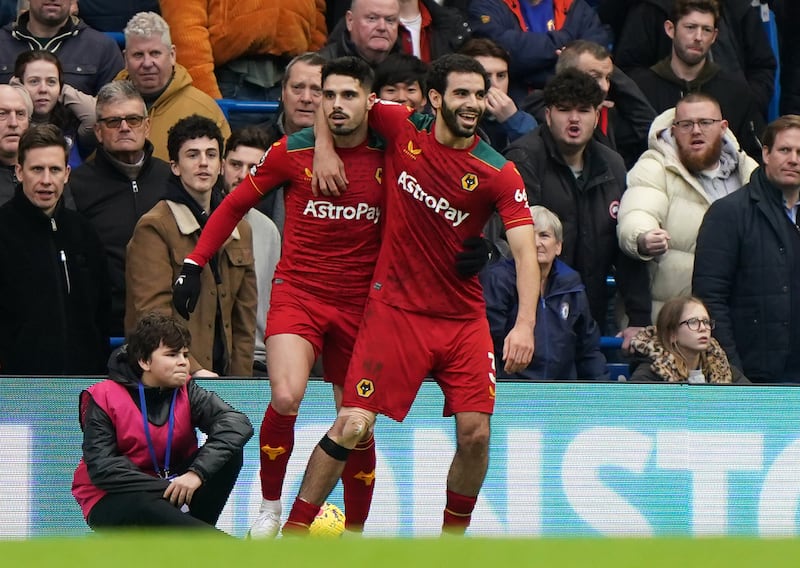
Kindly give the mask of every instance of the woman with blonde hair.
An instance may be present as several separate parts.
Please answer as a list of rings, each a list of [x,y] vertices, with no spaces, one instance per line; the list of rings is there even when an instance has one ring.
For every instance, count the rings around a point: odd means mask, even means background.
[[[630,380],[701,383],[717,383],[748,382],[743,374],[730,364],[724,351],[711,334],[715,324],[701,300],[691,296],[681,296],[667,301],[661,309],[655,326],[650,326],[638,333],[631,343],[634,353],[644,361],[634,370]]]

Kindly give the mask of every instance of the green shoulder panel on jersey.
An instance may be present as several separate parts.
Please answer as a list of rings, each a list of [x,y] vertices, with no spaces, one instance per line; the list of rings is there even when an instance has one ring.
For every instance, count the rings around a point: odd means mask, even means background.
[[[493,168],[497,170],[501,170],[508,160],[483,140],[481,139],[471,152],[471,155]]]
[[[301,130],[287,137],[287,151],[291,152],[294,151],[314,149],[315,143],[313,128],[309,127]],[[385,140],[375,133],[370,130],[367,146],[376,150],[384,150],[386,146]]]
[[[315,139],[313,129],[312,127],[308,127],[288,136],[287,139],[287,151],[294,151],[312,149],[314,148]]]
[[[431,128],[434,121],[434,116],[417,112],[415,112],[409,116],[408,119],[417,129],[419,131],[431,131]]]
[[[372,149],[382,151],[386,149],[386,143],[384,139],[374,131],[370,130],[368,135],[367,146]]]

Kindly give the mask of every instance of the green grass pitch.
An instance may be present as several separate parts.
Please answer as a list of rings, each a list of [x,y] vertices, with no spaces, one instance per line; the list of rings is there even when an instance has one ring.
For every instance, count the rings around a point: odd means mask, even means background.
[[[447,568],[503,568],[507,567],[602,568],[712,568],[797,566],[800,562],[800,540],[784,539],[719,539],[715,538],[609,539],[491,539],[447,537],[439,539],[306,538],[269,541],[246,541],[206,535],[166,533],[132,533],[69,539],[38,539],[0,543],[1,565],[28,567],[73,566],[85,568],[168,567],[201,568],[248,567],[293,568],[309,566],[324,568],[411,568],[424,567]]]

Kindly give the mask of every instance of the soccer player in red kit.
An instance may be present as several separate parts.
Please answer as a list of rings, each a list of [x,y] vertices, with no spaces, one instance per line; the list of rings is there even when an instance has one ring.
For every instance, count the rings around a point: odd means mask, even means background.
[[[184,262],[184,269],[174,288],[174,304],[187,318],[201,290],[194,277],[224,243],[239,220],[270,190],[288,183],[285,195],[286,213],[283,253],[275,272],[266,331],[266,357],[272,397],[260,429],[262,506],[250,533],[253,538],[273,538],[280,528],[282,486],[294,442],[294,426],[313,364],[321,353],[327,382],[331,382],[338,407],[345,375],[379,250],[383,200],[382,177],[384,158],[382,143],[368,132],[367,115],[376,97],[371,92],[373,77],[370,67],[358,58],[344,58],[328,62],[322,69],[323,93],[322,108],[338,154],[352,173],[351,191],[339,197],[314,197],[311,186],[314,134],[309,128],[275,142],[257,167],[222,203],[207,222],[197,246]],[[371,432],[365,432],[342,473],[347,529],[361,531],[370,507],[374,485],[375,451]]]
[[[495,207],[503,220],[515,262],[522,266],[516,275],[520,306],[516,324],[505,340],[503,355],[507,372],[523,369],[531,361],[539,276],[532,227],[523,183],[515,167],[474,135],[486,105],[484,99],[490,83],[480,63],[464,55],[447,55],[432,63],[428,81],[430,102],[436,113],[435,119],[414,113],[405,106],[378,101],[370,112],[370,126],[387,139],[385,180],[387,199],[383,238],[372,286],[345,381],[342,406],[333,426],[317,445],[309,461],[301,488],[283,532],[304,533],[332,488],[358,441],[370,430],[378,412],[400,421],[405,417],[425,376],[431,374],[445,394],[444,415],[456,415],[457,449],[448,475],[443,530],[462,534],[468,526],[488,464],[489,425],[495,397],[495,361],[478,278],[458,276],[450,260],[466,239],[477,237]],[[320,136],[318,151],[324,151],[325,135]]]

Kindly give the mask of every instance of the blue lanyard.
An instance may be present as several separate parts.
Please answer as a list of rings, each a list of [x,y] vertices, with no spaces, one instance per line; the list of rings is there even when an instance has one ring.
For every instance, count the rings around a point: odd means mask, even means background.
[[[174,429],[174,413],[175,405],[178,389],[174,389],[169,411],[168,428],[166,449],[163,470],[160,468],[150,433],[144,389],[144,385],[140,382],[138,385],[141,413],[143,418],[143,427],[152,463],[157,475],[164,479],[170,478],[170,463],[171,451]]]

